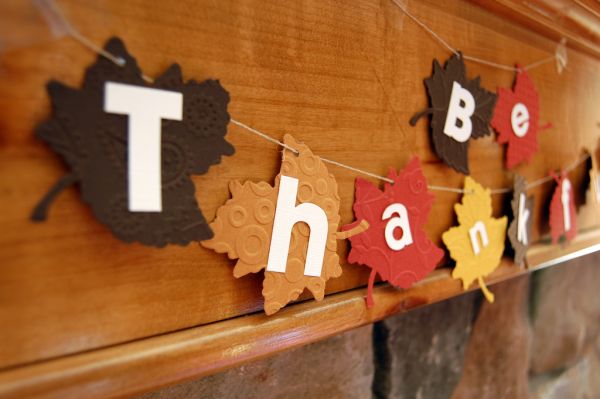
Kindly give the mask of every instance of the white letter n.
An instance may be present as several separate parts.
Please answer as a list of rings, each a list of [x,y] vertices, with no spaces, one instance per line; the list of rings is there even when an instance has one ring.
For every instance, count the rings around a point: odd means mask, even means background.
[[[182,93],[111,82],[105,82],[104,112],[128,115],[128,160],[128,205],[130,211],[139,212],[162,212],[161,174],[161,119],[182,120],[183,98]]]
[[[474,254],[477,255],[480,253],[480,248],[477,236],[479,232],[480,238],[481,236],[482,245],[485,249],[489,244],[489,240],[487,232],[484,223],[481,221],[477,221],[469,231],[470,240]]]
[[[321,274],[328,233],[328,222],[326,214],[319,206],[311,203],[303,203],[295,206],[298,187],[298,179],[281,175],[277,203],[266,271],[285,273],[292,231],[293,226],[298,222],[306,222],[310,229],[304,276],[320,276]]]

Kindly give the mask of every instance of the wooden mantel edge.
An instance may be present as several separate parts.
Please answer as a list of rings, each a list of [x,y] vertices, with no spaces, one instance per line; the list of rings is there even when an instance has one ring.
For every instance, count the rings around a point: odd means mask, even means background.
[[[462,294],[461,282],[451,278],[449,269],[439,269],[424,281],[407,290],[396,290],[383,283],[374,288],[375,307],[367,309],[364,302],[365,289],[361,288],[328,296],[322,302],[308,301],[289,306],[271,317],[258,313],[102,349],[6,370],[0,373],[0,397],[57,397],[64,398],[84,396],[102,398],[127,396],[157,389],[164,386],[211,374],[233,366],[317,341],[350,329],[380,320],[385,317]],[[581,234],[566,247],[539,244],[531,248],[528,255],[529,268],[518,267],[507,258],[487,281],[489,285],[576,257],[600,250],[600,229]],[[470,290],[479,289],[475,284]]]
[[[566,38],[568,42],[568,46],[583,52],[596,58],[600,58],[600,46],[596,43],[581,35],[580,31],[593,31],[594,27],[592,24],[597,22],[598,20],[589,19],[584,22],[580,19],[570,19],[569,22],[577,26],[580,32],[565,28],[555,21],[537,11],[537,6],[542,6],[546,4],[557,4],[547,0],[538,0],[531,2],[522,2],[511,0],[468,0],[493,13],[504,17],[523,26],[528,29],[557,42],[562,38]],[[567,2],[561,0],[562,4]]]

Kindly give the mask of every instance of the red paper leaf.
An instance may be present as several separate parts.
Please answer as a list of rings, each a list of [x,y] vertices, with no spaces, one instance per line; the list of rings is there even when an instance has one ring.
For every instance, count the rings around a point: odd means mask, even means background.
[[[564,235],[567,241],[571,240],[575,237],[577,228],[576,225],[576,212],[575,208],[573,188],[564,171],[560,176],[555,176],[557,185],[552,197],[550,207],[550,223],[552,242],[557,243],[560,238]],[[564,199],[567,206],[567,211],[566,213],[563,203]],[[565,216],[569,219],[565,222]],[[567,197],[565,193],[568,193],[568,199]]]
[[[506,162],[507,168],[512,168],[523,161],[530,162],[533,156],[538,149],[539,113],[539,98],[536,88],[526,72],[522,70],[517,73],[513,90],[498,87],[498,100],[494,111],[494,115],[490,124],[499,134],[497,141],[502,144],[508,143]],[[529,116],[517,116],[524,107]]]
[[[427,182],[422,172],[418,158],[413,158],[399,175],[391,168],[388,176],[395,184],[386,183],[383,192],[371,183],[360,178],[356,178],[356,199],[353,207],[356,219],[354,223],[344,226],[341,230],[350,230],[363,220],[367,221],[370,227],[366,232],[350,237],[352,247],[348,258],[350,262],[363,264],[372,269],[369,281],[367,303],[371,308],[373,284],[377,273],[382,279],[397,287],[407,288],[433,271],[445,252],[430,242],[423,229],[435,197],[427,191]],[[383,218],[384,211],[392,204],[402,204],[406,209],[412,237],[412,243],[399,250],[392,250],[385,239],[386,226],[399,216],[396,214],[389,218]],[[400,240],[402,229],[396,228],[393,233],[396,240]]]

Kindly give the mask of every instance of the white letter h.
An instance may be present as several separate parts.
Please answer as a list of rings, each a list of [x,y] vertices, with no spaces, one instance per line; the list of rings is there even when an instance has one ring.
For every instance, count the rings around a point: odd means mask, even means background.
[[[298,188],[298,179],[281,175],[278,196],[267,266],[266,271],[285,273],[292,231],[293,226],[298,222],[306,222],[310,229],[304,276],[320,276],[321,274],[328,233],[328,222],[326,213],[317,205],[310,203],[303,203],[296,206],[296,199]]]

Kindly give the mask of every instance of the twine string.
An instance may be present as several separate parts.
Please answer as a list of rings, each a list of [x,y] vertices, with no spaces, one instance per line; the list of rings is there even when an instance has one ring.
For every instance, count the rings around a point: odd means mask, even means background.
[[[49,6],[62,23],[70,36],[89,49],[111,61],[121,67],[125,66],[126,60],[121,57],[115,55],[96,45],[91,41],[80,33],[66,18],[59,8],[53,1],[48,1]],[[288,150],[295,154],[299,154],[298,150],[290,146],[266,133],[252,127],[233,118],[230,118],[231,123],[263,139]],[[392,184],[395,182],[391,179],[347,164],[323,157],[317,156],[322,161],[350,171]],[[429,33],[448,49],[455,54],[460,55],[458,51],[453,48],[436,33],[415,17],[395,0],[390,0],[395,4],[408,16],[425,30]],[[428,189],[433,191],[448,192],[462,194],[470,194],[473,192],[458,188],[439,185],[428,185]],[[503,69],[516,71],[516,68],[472,57],[462,56],[467,59]],[[553,176],[546,176],[526,184],[528,190],[553,180]],[[591,156],[588,154],[567,166],[564,170],[567,173],[571,171],[587,160]],[[492,195],[499,194],[503,194],[511,192],[512,188],[498,188],[489,190]],[[555,58],[549,57],[527,66],[524,69],[535,67],[551,61]],[[146,75],[142,74],[142,79],[151,84],[154,80]]]
[[[402,4],[397,0],[391,0],[391,2],[403,12],[407,16],[424,30],[444,47],[457,56],[469,61],[507,71],[516,72],[520,72],[520,70],[529,70],[553,61],[557,58],[557,54],[552,55],[531,63],[521,68],[518,68],[512,65],[507,65],[473,56],[461,54],[457,49],[453,47],[437,33],[409,11],[407,7]]]

